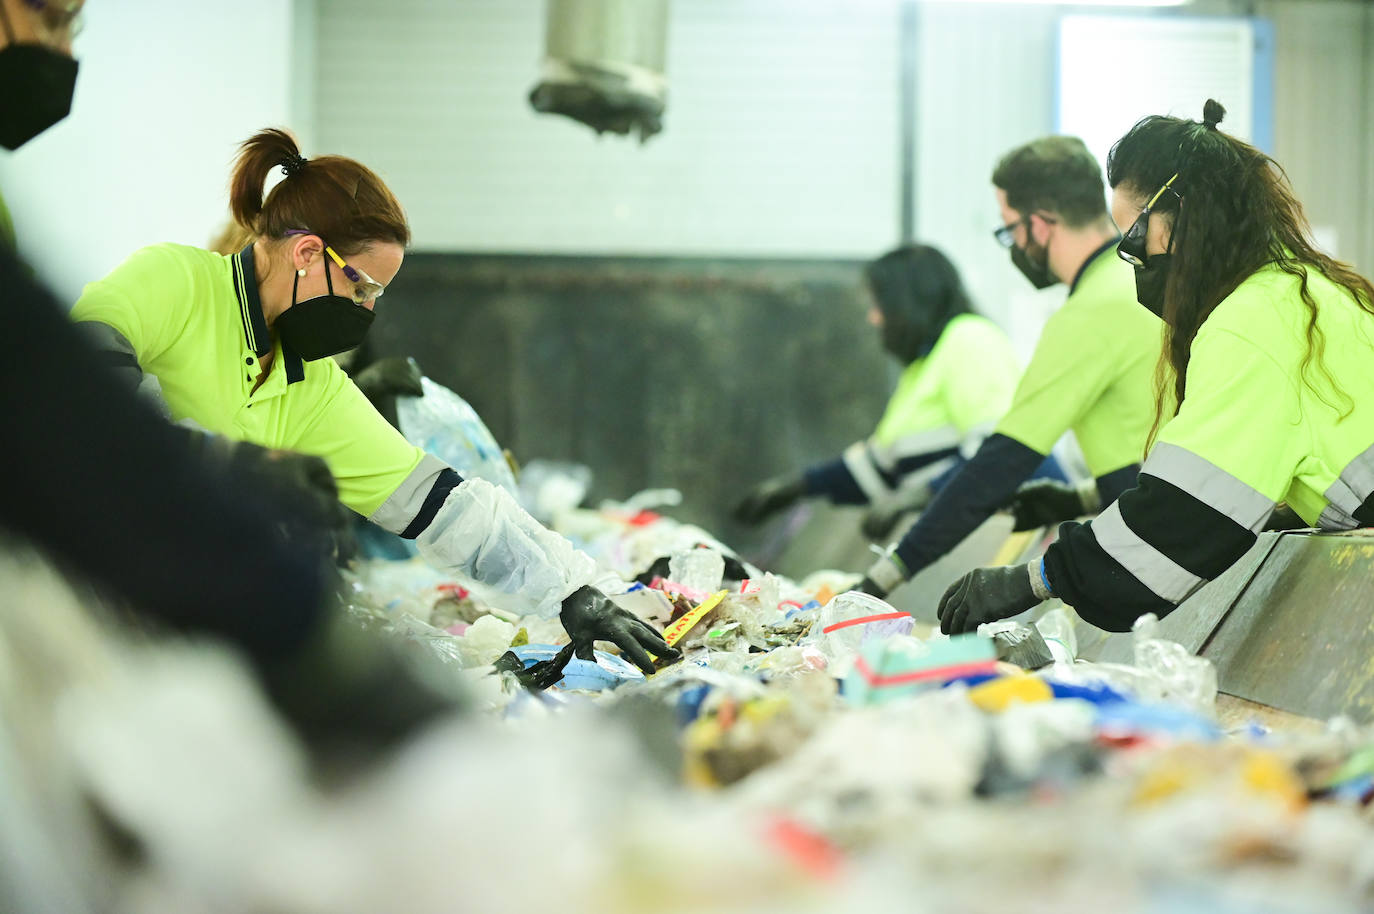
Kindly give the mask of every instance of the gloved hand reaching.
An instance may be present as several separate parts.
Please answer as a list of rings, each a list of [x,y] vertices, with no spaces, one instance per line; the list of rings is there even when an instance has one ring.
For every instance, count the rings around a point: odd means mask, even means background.
[[[1012,617],[1038,604],[1051,596],[1041,577],[1041,561],[1037,560],[1025,565],[976,568],[952,584],[942,596],[937,612],[942,632],[950,635],[975,632],[980,624]]]
[[[411,358],[388,357],[377,360],[360,371],[353,378],[354,382],[369,400],[376,404],[380,397],[391,395],[423,396],[422,375],[417,363]]]
[[[855,589],[867,594],[884,599],[909,579],[905,566],[897,556],[893,548],[886,553],[870,566],[861,582]]]
[[[733,513],[736,519],[747,524],[758,524],[768,517],[790,506],[806,494],[804,478],[798,476],[780,476],[765,481],[753,487],[736,506]]]
[[[593,643],[598,640],[611,642],[621,649],[625,656],[647,675],[654,672],[654,662],[649,655],[650,651],[661,658],[677,659],[682,655],[674,648],[668,646],[661,635],[645,622],[630,612],[618,606],[593,587],[583,586],[563,600],[560,619],[572,642],[575,655],[581,660],[594,660]]]
[[[1098,510],[1100,505],[1095,484],[1089,483],[1082,486],[1075,486],[1052,480],[1036,480],[1022,485],[1017,491],[1010,505],[1014,518],[1014,533],[1068,521]]]
[[[289,503],[291,507],[292,530],[313,529],[337,537],[349,528],[352,513],[340,502],[335,480],[326,462],[320,457],[281,450],[271,450],[245,442],[234,443],[229,459],[232,467],[256,476],[273,489],[276,497]]]

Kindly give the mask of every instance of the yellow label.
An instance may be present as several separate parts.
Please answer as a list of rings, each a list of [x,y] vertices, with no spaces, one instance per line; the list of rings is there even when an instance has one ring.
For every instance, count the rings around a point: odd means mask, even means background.
[[[695,608],[681,617],[664,631],[664,640],[670,646],[674,646],[692,628],[724,599],[729,591],[721,591],[708,598]]]

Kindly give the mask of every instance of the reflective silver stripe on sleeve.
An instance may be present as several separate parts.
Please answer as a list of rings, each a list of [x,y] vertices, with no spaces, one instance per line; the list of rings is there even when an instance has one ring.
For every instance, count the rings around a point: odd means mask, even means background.
[[[874,464],[867,442],[861,441],[848,446],[842,455],[842,460],[860,488],[870,501],[879,501],[892,493]]]
[[[1349,530],[1358,528],[1361,524],[1348,513],[1333,502],[1324,509],[1318,519],[1317,526],[1324,530]],[[1327,498],[1331,499],[1331,489],[1327,493]]]
[[[389,531],[398,534],[405,530],[420,511],[436,480],[449,465],[432,455],[426,453],[418,465],[376,511],[367,519]]]
[[[1090,528],[1100,546],[1127,571],[1158,596],[1175,604],[1180,603],[1204,584],[1206,580],[1184,569],[1140,537],[1128,527],[1120,513],[1119,503],[1114,502],[1090,523]]]
[[[1319,526],[1325,529],[1352,529],[1362,525],[1352,516],[1374,492],[1374,445],[1354,458],[1341,472],[1340,477],[1323,493],[1329,504],[1319,519]]]
[[[1140,471],[1170,483],[1252,532],[1258,532],[1263,529],[1275,505],[1274,501],[1236,477],[1202,457],[1180,446],[1161,442],[1151,452]]]
[[[885,446],[873,445],[873,459],[886,472],[895,472],[898,463],[903,459],[960,447],[964,438],[954,426],[945,426],[904,436]]]

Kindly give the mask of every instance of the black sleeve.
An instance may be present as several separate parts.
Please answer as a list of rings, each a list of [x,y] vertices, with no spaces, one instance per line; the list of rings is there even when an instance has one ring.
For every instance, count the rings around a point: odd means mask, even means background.
[[[1102,475],[1096,478],[1096,483],[1100,506],[1104,509],[1126,492],[1137,485],[1137,478],[1141,468],[1138,462]]]
[[[833,503],[839,505],[860,505],[869,503],[869,498],[859,486],[841,457],[830,461],[811,466],[804,471],[804,484],[808,495],[825,497]]]
[[[1256,535],[1206,503],[1165,480],[1142,471],[1138,485],[1122,495],[1095,520],[1083,523],[1068,522],[1060,526],[1058,539],[1045,553],[1045,570],[1051,589],[1087,621],[1107,631],[1128,632],[1138,617],[1150,611],[1162,618],[1199,587],[1223,573],[1255,543]]]
[[[1019,485],[1027,479],[1044,460],[1046,456],[1002,434],[993,434],[985,440],[978,451],[943,488],[898,545],[896,554],[910,576],[934,562],[953,548],[1011,499]]]
[[[268,481],[229,470],[214,474],[193,458],[190,437],[167,423],[112,378],[52,298],[9,251],[0,251],[0,308],[10,345],[0,365],[6,443],[0,450],[0,473],[8,493],[0,501],[0,526],[45,550],[60,564],[119,595],[135,609],[179,630],[211,633],[231,640],[261,663],[284,658],[303,646],[317,624],[327,575],[314,545],[287,543],[273,533],[291,512],[291,494]]]

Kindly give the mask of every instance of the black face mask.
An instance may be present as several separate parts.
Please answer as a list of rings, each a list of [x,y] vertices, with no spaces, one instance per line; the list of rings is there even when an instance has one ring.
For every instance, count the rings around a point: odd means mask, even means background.
[[[16,44],[7,16],[4,20],[5,31],[10,43],[0,51],[0,98],[5,99],[0,111],[0,144],[10,150],[14,150],[66,117],[70,110],[78,67],[77,60],[40,44]]]
[[[1023,275],[1038,291],[1057,284],[1058,280],[1053,277],[1048,268],[1048,252],[1044,250],[1044,260],[1038,264],[1032,260],[1027,250],[1013,244],[1011,251],[1011,258],[1013,263]]]
[[[334,294],[328,264],[325,265],[328,294],[297,302],[298,273],[293,281],[292,306],[277,317],[274,328],[284,343],[305,361],[321,359],[355,348],[362,343],[375,317],[375,313],[343,296]]]
[[[1135,269],[1135,279],[1138,302],[1157,316],[1163,318],[1166,291],[1172,254],[1162,253],[1146,257],[1144,266]]]

